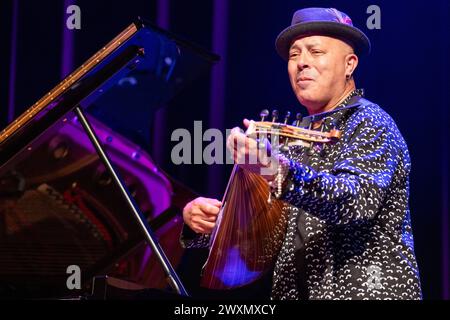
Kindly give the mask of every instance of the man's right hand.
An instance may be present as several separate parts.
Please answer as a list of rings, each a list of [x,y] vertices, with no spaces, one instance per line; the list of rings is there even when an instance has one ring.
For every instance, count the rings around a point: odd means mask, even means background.
[[[183,220],[191,229],[197,233],[202,233],[207,234],[211,233],[215,225],[216,220],[222,204],[219,200],[213,199],[200,197],[190,202],[184,207],[183,212]]]

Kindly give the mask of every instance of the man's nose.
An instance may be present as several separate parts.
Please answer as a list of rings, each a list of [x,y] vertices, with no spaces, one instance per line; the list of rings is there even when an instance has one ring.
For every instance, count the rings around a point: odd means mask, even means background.
[[[306,68],[310,65],[308,57],[306,53],[302,52],[303,53],[300,53],[297,59],[297,67],[299,71],[300,71]]]

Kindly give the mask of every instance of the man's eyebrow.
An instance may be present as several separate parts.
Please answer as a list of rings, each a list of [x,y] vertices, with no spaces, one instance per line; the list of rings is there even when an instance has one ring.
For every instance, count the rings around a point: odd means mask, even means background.
[[[290,46],[289,50],[296,49],[297,49],[300,47],[296,44],[294,44]]]
[[[319,42],[310,42],[312,43],[307,43],[304,45],[308,48],[319,46],[322,44]],[[289,50],[297,49],[301,49],[300,48],[297,44],[293,44],[290,48]]]
[[[321,45],[321,43],[316,41],[314,42],[308,43],[305,45],[309,48],[319,46]]]

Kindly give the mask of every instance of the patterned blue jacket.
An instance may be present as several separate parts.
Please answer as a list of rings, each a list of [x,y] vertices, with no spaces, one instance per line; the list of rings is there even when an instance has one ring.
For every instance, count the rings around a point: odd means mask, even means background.
[[[418,268],[415,256],[408,201],[409,195],[409,176],[411,165],[407,146],[393,119],[377,105],[361,97],[355,97],[351,103],[357,102],[360,106],[355,108],[334,110],[325,119],[325,123],[337,125],[343,134],[340,140],[335,144],[306,148],[302,146],[291,146],[285,155],[289,158],[290,165],[281,197],[286,203],[284,210],[288,221],[283,244],[277,259],[273,276],[272,299],[422,299]],[[207,237],[203,236],[193,240],[181,239],[187,247],[206,245]]]

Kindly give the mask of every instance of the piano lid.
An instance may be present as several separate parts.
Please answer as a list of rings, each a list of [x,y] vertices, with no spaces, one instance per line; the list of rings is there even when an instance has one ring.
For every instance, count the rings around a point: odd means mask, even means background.
[[[0,132],[0,167],[20,150],[27,148],[28,144],[75,107],[79,105],[111,128],[141,145],[147,142],[142,132],[149,130],[150,120],[154,111],[168,101],[187,84],[204,72],[215,62],[219,60],[218,56],[210,53],[193,44],[157,27],[146,21],[139,19],[112,40],[21,115]],[[131,126],[128,117],[132,117],[136,122]]]
[[[120,196],[119,188],[113,181],[80,123],[71,114],[50,127],[33,142],[31,149],[22,150],[0,168],[0,298],[51,298],[83,295],[89,292],[92,278],[99,275],[109,275],[130,280],[151,287],[163,288],[167,285],[164,274],[153,253],[145,244],[143,234],[124,197]],[[174,188],[165,175],[156,168],[148,154],[139,147],[91,117],[90,121],[100,140],[105,142],[105,149],[136,203],[156,234],[162,247],[175,266],[183,250],[177,241],[182,221],[177,215],[179,211],[174,208]],[[67,286],[67,269],[72,265],[80,268],[80,288],[76,290]]]
[[[0,298],[15,297],[56,297],[84,293],[91,278],[96,275],[130,276],[131,280],[154,287],[159,280],[166,285],[162,270],[147,247],[142,244],[143,237],[123,198],[111,195],[118,195],[118,187],[114,185],[72,111],[77,104],[101,121],[90,120],[102,141],[107,141],[105,147],[113,163],[119,171],[140,209],[144,213],[172,262],[180,259],[181,249],[177,241],[182,221],[172,209],[175,203],[176,191],[173,184],[151,162],[150,156],[136,143],[111,124],[115,118],[105,110],[114,100],[128,113],[147,114],[173,97],[178,91],[208,68],[218,58],[169,33],[141,21],[132,24],[3,130],[0,134],[0,257]],[[77,264],[82,272],[82,290],[73,292],[67,285],[67,268]],[[149,102],[140,109],[133,109],[132,99]]]

